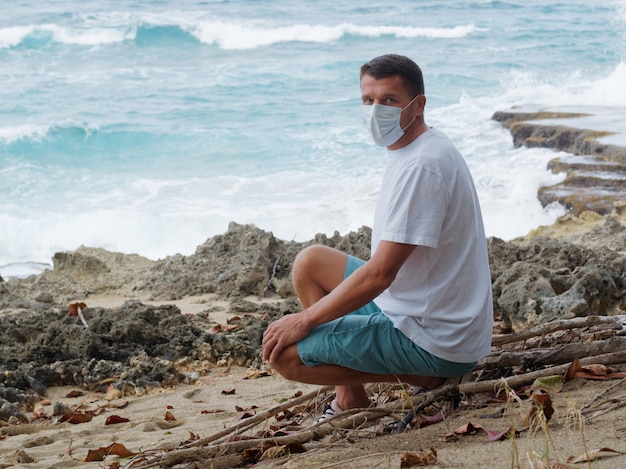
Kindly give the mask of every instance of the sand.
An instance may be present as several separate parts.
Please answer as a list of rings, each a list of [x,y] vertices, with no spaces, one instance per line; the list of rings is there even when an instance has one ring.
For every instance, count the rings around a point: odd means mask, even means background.
[[[91,452],[118,442],[132,452],[162,453],[166,449],[174,449],[191,438],[205,438],[241,422],[244,412],[257,415],[302,393],[312,393],[320,387],[290,382],[269,370],[266,376],[254,377],[253,370],[240,367],[217,366],[201,372],[196,380],[170,388],[141,389],[139,395],[129,388],[126,395],[107,395],[105,387],[98,392],[70,387],[52,387],[39,412],[50,417],[36,423],[1,426],[0,434],[0,468],[108,467],[118,458],[110,457],[104,462],[84,462]],[[604,451],[591,463],[580,463],[571,467],[615,468],[626,467],[626,405],[582,423],[572,416],[610,388],[609,401],[626,403],[625,382],[619,379],[603,381],[576,379],[565,383],[560,392],[550,391],[555,411],[545,431],[541,429],[523,431],[516,439],[490,442],[485,433],[458,436],[453,442],[443,438],[467,423],[478,424],[489,430],[505,431],[510,427],[523,428],[522,417],[529,409],[521,404],[489,404],[489,394],[466,395],[456,410],[443,421],[420,429],[411,429],[401,434],[377,435],[382,425],[339,433],[305,444],[307,452],[260,463],[265,467],[304,468],[336,467],[347,468],[400,467],[403,453],[436,449],[436,468],[471,468],[542,467],[532,460],[566,461],[590,450],[606,448],[617,452]],[[104,408],[87,423],[60,423],[52,416],[54,404],[73,406],[83,403],[85,409]],[[174,302],[184,313],[201,312],[214,298],[209,295]],[[92,297],[89,302],[95,306],[116,307],[126,299],[114,296]],[[277,422],[273,417],[243,433],[251,436]],[[107,419],[115,416],[123,417],[127,422],[106,425]],[[211,467],[210,461],[205,461],[179,467]],[[502,418],[481,418],[504,410]],[[214,316],[215,323],[225,323],[226,317]],[[307,417],[302,426],[311,426],[313,417]],[[132,467],[128,458],[121,461],[122,467]],[[81,395],[70,398],[72,391],[81,391]]]

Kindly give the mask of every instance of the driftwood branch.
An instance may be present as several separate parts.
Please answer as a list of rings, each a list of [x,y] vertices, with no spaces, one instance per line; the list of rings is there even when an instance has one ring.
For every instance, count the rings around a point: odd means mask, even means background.
[[[498,346],[506,344],[525,340],[563,330],[609,324],[614,325],[617,329],[621,329],[626,320],[626,316],[622,315],[614,316],[595,316],[579,317],[571,319],[554,321],[536,326],[516,333],[497,335],[493,336],[492,341],[492,346]]]
[[[564,374],[569,368],[570,364],[565,364],[548,368],[511,377],[491,380],[464,384],[459,385],[459,389],[462,394],[470,394],[496,391],[503,386],[505,382],[510,388],[514,388],[532,383],[538,378],[555,375]],[[580,359],[581,365],[599,364],[608,365],[626,363],[626,349],[621,351],[599,355],[591,357],[585,357]]]
[[[153,456],[143,455],[141,462],[134,463],[130,467],[144,469],[163,466],[168,467],[184,462],[195,461],[207,461],[233,454],[264,444],[269,445],[287,445],[297,443],[303,444],[310,441],[317,440],[337,431],[350,430],[375,424],[380,418],[412,408],[416,414],[443,395],[458,392],[458,387],[454,385],[448,385],[413,397],[409,401],[403,400],[397,401],[388,406],[378,408],[360,409],[351,409],[338,413],[332,417],[288,435],[270,438],[257,438],[238,441],[215,443],[219,439],[228,434],[241,431],[243,425],[237,425],[201,440],[195,441],[183,447]],[[320,391],[316,391],[264,412],[246,422],[248,428],[261,421],[314,397]],[[326,391],[333,388],[329,386],[321,389]]]
[[[277,415],[282,412],[295,406],[313,399],[330,391],[334,390],[334,386],[325,386],[317,390],[307,394],[290,400],[280,405],[274,407],[240,422],[217,433],[205,438],[188,443],[185,447],[192,447],[205,446],[213,442],[232,434],[238,434],[249,429],[257,424]]]
[[[615,336],[605,340],[599,340],[588,342],[581,342],[566,344],[551,348],[545,349],[521,350],[503,351],[494,353],[479,362],[476,368],[488,370],[499,368],[513,367],[524,365],[528,367],[538,366],[555,365],[566,363],[580,357],[590,357],[610,353],[615,350],[622,350],[626,349],[626,337],[619,337]]]

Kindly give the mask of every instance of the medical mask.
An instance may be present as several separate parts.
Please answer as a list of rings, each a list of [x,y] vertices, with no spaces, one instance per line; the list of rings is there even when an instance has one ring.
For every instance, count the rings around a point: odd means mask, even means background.
[[[366,105],[362,105],[363,116],[363,120],[371,135],[373,140],[376,145],[385,147],[390,146],[397,142],[403,135],[405,130],[412,124],[416,117],[403,129],[400,124],[401,113],[412,104],[416,97],[408,104],[403,108],[378,104]]]

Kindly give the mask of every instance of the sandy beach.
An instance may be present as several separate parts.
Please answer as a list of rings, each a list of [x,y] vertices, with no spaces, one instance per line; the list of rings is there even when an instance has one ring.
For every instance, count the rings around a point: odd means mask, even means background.
[[[212,365],[189,384],[141,390],[128,389],[125,394],[108,391],[105,386],[98,392],[67,386],[49,388],[46,400],[36,404],[37,413],[46,416],[31,424],[5,425],[0,429],[0,467],[30,468],[93,467],[130,467],[144,459],[140,456],[152,457],[183,446],[194,439],[203,439],[244,422],[246,417],[258,415],[301,394],[316,392],[317,387],[290,382],[271,372],[256,377],[258,370],[237,366],[218,366]],[[565,462],[569,459],[583,456],[585,452],[604,449],[593,462],[558,467],[587,467],[612,469],[626,467],[626,449],[623,442],[626,435],[626,406],[616,407],[583,423],[579,413],[592,403],[624,402],[624,379],[602,381],[575,379],[564,384],[558,392],[551,392],[555,412],[546,429],[529,428],[522,423],[529,406],[512,403],[508,405],[493,400],[489,394],[466,395],[457,408],[442,422],[403,433],[379,436],[383,424],[347,431],[337,430],[321,440],[308,442],[306,452],[258,463],[262,467],[300,468],[305,467],[380,468],[401,467],[402,455],[435,449],[437,456],[433,467],[452,468],[557,467],[540,465],[540,461]],[[104,409],[87,423],[60,423],[52,416],[54,407],[60,404],[85,410]],[[101,461],[86,462],[91,454],[116,443],[139,456],[120,459],[112,454]],[[504,432],[511,427],[522,430],[515,439],[506,438],[501,441],[489,441],[486,431]],[[251,436],[280,423],[276,418],[268,418],[241,434]],[[450,434],[468,423],[485,428],[472,434],[459,434],[451,439]],[[180,461],[179,467],[229,467],[198,461],[185,464]],[[376,397],[386,396],[389,391],[381,386],[371,394]],[[122,417],[124,422],[107,424],[113,417]],[[302,422],[303,427],[313,424],[310,416]]]

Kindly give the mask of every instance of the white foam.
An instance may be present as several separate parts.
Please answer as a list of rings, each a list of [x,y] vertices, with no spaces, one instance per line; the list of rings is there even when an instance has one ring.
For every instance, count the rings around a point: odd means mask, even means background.
[[[3,279],[7,280],[11,278],[23,278],[32,275],[37,275],[52,268],[52,264],[29,262],[22,263],[13,263],[1,266],[0,267],[0,275]]]
[[[218,44],[221,48],[230,50],[243,49],[251,49],[278,43],[295,41],[306,42],[332,42],[348,34],[361,36],[376,37],[388,35],[404,38],[415,38],[419,37],[436,38],[455,38],[464,37],[479,29],[472,24],[446,28],[374,26],[359,26],[348,23],[342,23],[335,26],[302,24],[282,27],[266,27],[257,25],[223,21],[208,21],[199,23],[193,27],[189,27],[190,32],[202,42],[208,44]]]
[[[0,28],[0,48],[7,48],[15,46],[21,43],[28,35],[32,33],[34,26],[13,26],[15,27]]]
[[[54,40],[61,43],[89,46],[101,45],[121,42],[125,40],[134,38],[136,33],[131,30],[123,30],[112,28],[101,28],[95,27],[85,28],[67,27],[54,24],[46,24],[38,27],[37,29],[51,33]]]
[[[0,128],[0,141],[6,144],[14,143],[14,142],[27,139],[40,140],[46,135],[49,130],[49,126],[36,124],[27,123],[18,125],[4,127]]]

